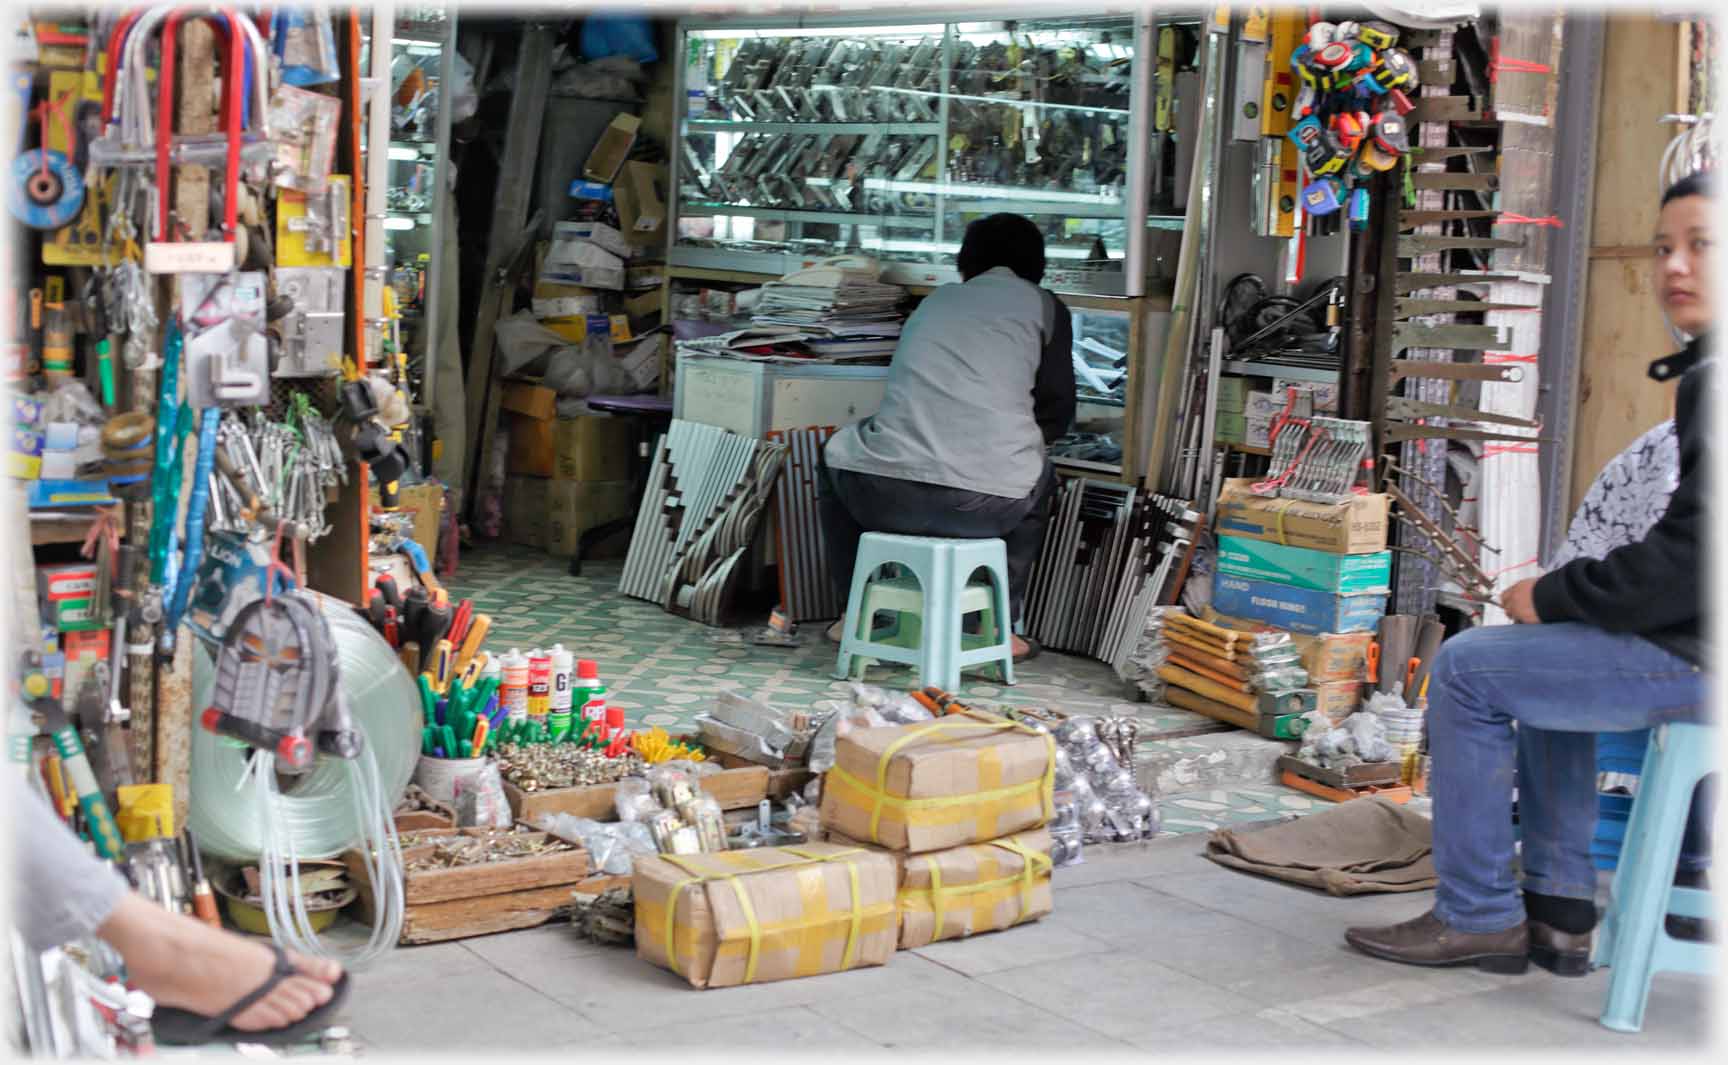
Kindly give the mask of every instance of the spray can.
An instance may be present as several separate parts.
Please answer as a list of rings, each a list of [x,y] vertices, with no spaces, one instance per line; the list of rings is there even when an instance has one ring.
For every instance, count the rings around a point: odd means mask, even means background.
[[[567,714],[571,712],[573,704],[572,695],[572,687],[574,659],[571,652],[557,643],[548,654],[551,672],[551,683],[549,713],[554,714],[562,712]]]
[[[590,724],[597,722],[604,728],[607,720],[607,709],[604,699],[599,697],[588,700],[582,707],[580,727],[585,733]]]
[[[544,723],[550,710],[551,667],[549,653],[536,648],[528,653],[528,684],[527,711],[529,718]]]
[[[625,730],[625,713],[623,708],[618,706],[608,706],[605,711],[605,715],[608,740],[616,740]]]
[[[599,677],[597,662],[590,660],[577,660],[576,665],[576,676],[573,684],[572,705],[585,711],[587,705],[590,701],[605,695],[606,689]]]
[[[528,711],[529,659],[513,647],[506,655],[501,656],[501,682],[500,689],[509,720],[519,722],[527,720]]]

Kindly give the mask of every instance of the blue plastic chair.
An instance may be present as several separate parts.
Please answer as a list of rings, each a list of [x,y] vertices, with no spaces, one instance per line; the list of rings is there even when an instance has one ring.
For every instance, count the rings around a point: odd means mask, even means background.
[[[996,665],[1002,683],[1013,685],[1012,654],[1005,545],[1000,539],[966,540],[867,533],[861,538],[842,630],[835,677],[859,680],[872,660],[910,665],[919,671],[921,686],[958,690],[961,671],[981,665]],[[983,615],[982,634],[970,637],[963,633],[963,618],[972,612]],[[897,615],[893,628],[874,630],[875,616],[885,612]],[[907,577],[885,578],[879,571],[891,563],[909,572]],[[971,583],[971,576],[981,569],[988,573],[989,582]]]
[[[1645,759],[1612,889],[1612,896],[1596,947],[1594,964],[1612,968],[1607,1004],[1599,1020],[1605,1027],[1622,1032],[1641,1032],[1652,976],[1658,972],[1708,973],[1714,970],[1714,945],[1678,940],[1667,934],[1664,921],[1669,914],[1708,920],[1713,917],[1709,891],[1674,886],[1674,874],[1693,796],[1699,782],[1714,770],[1715,731],[1711,726],[1673,722],[1654,729]]]

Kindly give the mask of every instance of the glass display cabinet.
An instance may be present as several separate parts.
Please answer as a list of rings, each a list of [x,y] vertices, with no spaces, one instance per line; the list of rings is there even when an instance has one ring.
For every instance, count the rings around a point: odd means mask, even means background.
[[[1139,296],[1143,290],[1150,169],[1132,164],[1152,151],[1152,20],[1123,14],[986,22],[933,19],[919,24],[837,19],[814,26],[787,19],[680,23],[680,87],[684,102],[673,159],[677,206],[672,266],[781,275],[809,259],[846,252],[865,253],[885,263],[884,280],[911,286],[958,281],[953,262],[967,223],[990,213],[1010,211],[1031,217],[1046,233],[1052,290],[1106,296]]]
[[[388,46],[388,132],[368,129],[367,152],[384,147],[385,198],[379,222],[385,254],[382,264],[373,267],[374,278],[391,291],[396,317],[391,319],[387,305],[381,314],[369,314],[369,325],[379,325],[384,347],[406,356],[406,370],[416,412],[426,418],[432,403],[429,353],[439,350],[439,274],[446,266],[443,260],[444,226],[450,190],[450,111],[444,87],[452,84],[456,45],[456,16],[453,7],[413,4],[396,6]],[[369,32],[364,43],[363,67],[380,71],[370,52],[378,43]],[[423,449],[412,445],[409,452],[419,456]]]

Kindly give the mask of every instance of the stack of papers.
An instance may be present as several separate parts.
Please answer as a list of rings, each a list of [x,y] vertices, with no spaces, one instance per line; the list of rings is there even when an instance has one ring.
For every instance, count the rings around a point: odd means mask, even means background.
[[[717,336],[680,342],[678,347],[706,355],[753,360],[793,362],[842,362],[886,359],[892,355],[897,344],[897,336],[846,336],[822,328],[779,325],[759,325]]]
[[[830,260],[763,286],[752,320],[757,326],[785,326],[816,330],[836,338],[857,338],[875,340],[873,355],[891,354],[905,316],[898,310],[905,294],[903,288],[878,281],[879,267],[871,260],[851,257],[840,260]]]

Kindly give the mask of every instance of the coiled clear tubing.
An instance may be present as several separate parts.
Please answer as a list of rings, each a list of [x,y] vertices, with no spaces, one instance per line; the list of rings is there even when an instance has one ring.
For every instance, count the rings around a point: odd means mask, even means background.
[[[312,768],[284,793],[278,788],[273,757],[195,726],[192,737],[190,825],[203,852],[232,862],[259,863],[266,914],[275,940],[286,948],[317,956],[334,958],[355,969],[389,951],[399,936],[403,912],[400,852],[392,815],[414,771],[423,724],[417,687],[387,643],[344,602],[318,597],[335,649],[341,684],[356,727],[364,737],[361,757],[349,760],[320,755]],[[375,924],[368,942],[358,953],[342,954],[328,948],[314,935],[299,887],[299,861],[332,858],[352,849],[364,855],[375,898]],[[215,681],[213,657],[201,647],[194,657],[194,721],[210,703]]]

